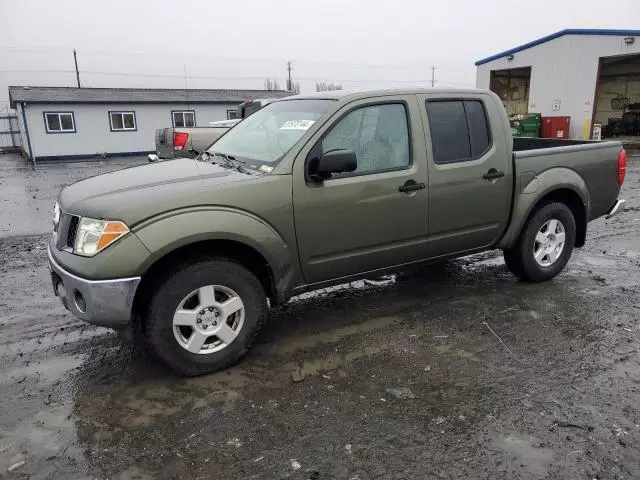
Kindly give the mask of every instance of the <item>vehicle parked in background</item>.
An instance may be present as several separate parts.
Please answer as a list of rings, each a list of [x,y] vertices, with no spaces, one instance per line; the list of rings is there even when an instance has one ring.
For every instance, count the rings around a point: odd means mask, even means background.
[[[623,202],[617,198],[625,176],[626,154],[620,143],[511,137],[509,120],[499,97],[488,91],[443,89],[347,93],[339,91],[276,100],[239,123],[198,159],[182,159],[123,170],[84,180],[61,190],[55,210],[54,231],[48,250],[54,290],[71,313],[88,322],[117,329],[132,328],[162,362],[181,375],[197,375],[225,368],[247,354],[265,320],[268,308],[278,306],[296,294],[424,263],[436,262],[491,249],[502,248],[507,268],[524,281],[538,282],[552,279],[566,266],[574,247],[584,246],[589,220],[618,213]]]
[[[172,127],[156,130],[156,156],[162,159],[168,159],[181,157],[188,158],[194,158],[200,153],[204,151],[214,142],[240,120],[225,121],[225,125],[212,125],[201,127]],[[232,125],[226,122],[234,122]]]
[[[236,118],[232,119],[210,122],[208,126],[198,127],[172,127],[156,130],[156,152],[155,156],[149,155],[149,161],[154,162],[160,159],[168,159],[181,157],[194,158],[205,150],[227,131],[240,121],[274,100],[275,99],[256,99],[239,104],[236,111]]]

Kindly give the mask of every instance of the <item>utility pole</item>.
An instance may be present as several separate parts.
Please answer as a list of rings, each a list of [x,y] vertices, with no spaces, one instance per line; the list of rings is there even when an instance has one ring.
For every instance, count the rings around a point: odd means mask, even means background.
[[[436,81],[435,80],[435,74],[436,66],[434,65],[432,65],[432,72],[431,83],[431,87],[434,88],[435,86]]]
[[[287,89],[288,91],[292,91],[293,90],[292,77],[291,78],[292,64],[293,62],[289,60],[287,63],[288,78],[287,85]]]
[[[77,58],[76,50],[74,49],[73,51],[75,67],[76,76],[77,80],[77,84],[78,88],[81,88],[80,78],[79,74]]]

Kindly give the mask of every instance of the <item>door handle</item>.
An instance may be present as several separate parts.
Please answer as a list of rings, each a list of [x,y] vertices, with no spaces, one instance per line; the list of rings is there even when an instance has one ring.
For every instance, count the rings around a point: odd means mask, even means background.
[[[410,192],[425,189],[426,187],[425,183],[420,183],[416,182],[413,180],[408,180],[405,184],[400,186],[398,189],[401,192],[405,192],[403,193]]]
[[[505,176],[505,172],[499,171],[495,170],[497,169],[491,168],[487,173],[483,175],[483,179],[490,180],[492,180],[500,178]]]

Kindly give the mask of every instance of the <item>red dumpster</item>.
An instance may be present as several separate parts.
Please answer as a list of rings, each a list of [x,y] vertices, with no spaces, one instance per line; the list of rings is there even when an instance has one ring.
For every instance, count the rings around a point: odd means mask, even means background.
[[[570,124],[570,116],[556,116],[552,117],[542,117],[541,122],[541,138],[562,138],[567,139],[569,138]]]

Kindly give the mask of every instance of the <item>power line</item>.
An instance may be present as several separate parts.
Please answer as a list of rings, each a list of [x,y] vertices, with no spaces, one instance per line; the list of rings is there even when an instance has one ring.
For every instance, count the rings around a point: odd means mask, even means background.
[[[393,83],[400,84],[413,84],[418,83],[431,84],[435,79],[391,79],[387,78],[379,79],[342,79],[336,76],[331,78],[311,77],[297,77],[298,80],[309,81],[337,81],[340,83],[352,83],[375,84]],[[142,78],[185,79],[185,74],[154,74],[119,72],[109,72],[103,71],[83,70],[83,75],[109,76],[121,77]],[[226,80],[230,81],[239,80],[264,80],[264,76],[217,76],[195,75],[188,75],[187,79],[194,80]],[[4,70],[0,69],[0,73],[14,73],[37,74],[59,73],[74,74],[76,70]],[[474,83],[442,80],[438,80],[437,84],[446,85],[474,87]]]
[[[282,59],[275,58],[259,57],[225,56],[216,56],[192,54],[186,54],[182,52],[170,53],[123,51],[95,49],[80,49],[82,52],[112,55],[120,57],[125,56],[159,57],[166,58],[179,58],[183,60],[187,58],[215,60],[251,61],[278,62]],[[427,66],[414,63],[409,64],[374,64],[343,62],[315,60],[309,59],[296,59],[296,63],[313,64],[323,66],[336,66],[379,69],[392,70],[415,70]],[[0,49],[11,50],[18,52],[37,52],[41,50],[49,50],[68,51],[69,47],[59,46],[40,46],[26,47],[1,45]],[[468,69],[457,66],[447,66],[439,65],[438,69],[465,71]],[[472,70],[475,68],[472,64],[468,70]]]

